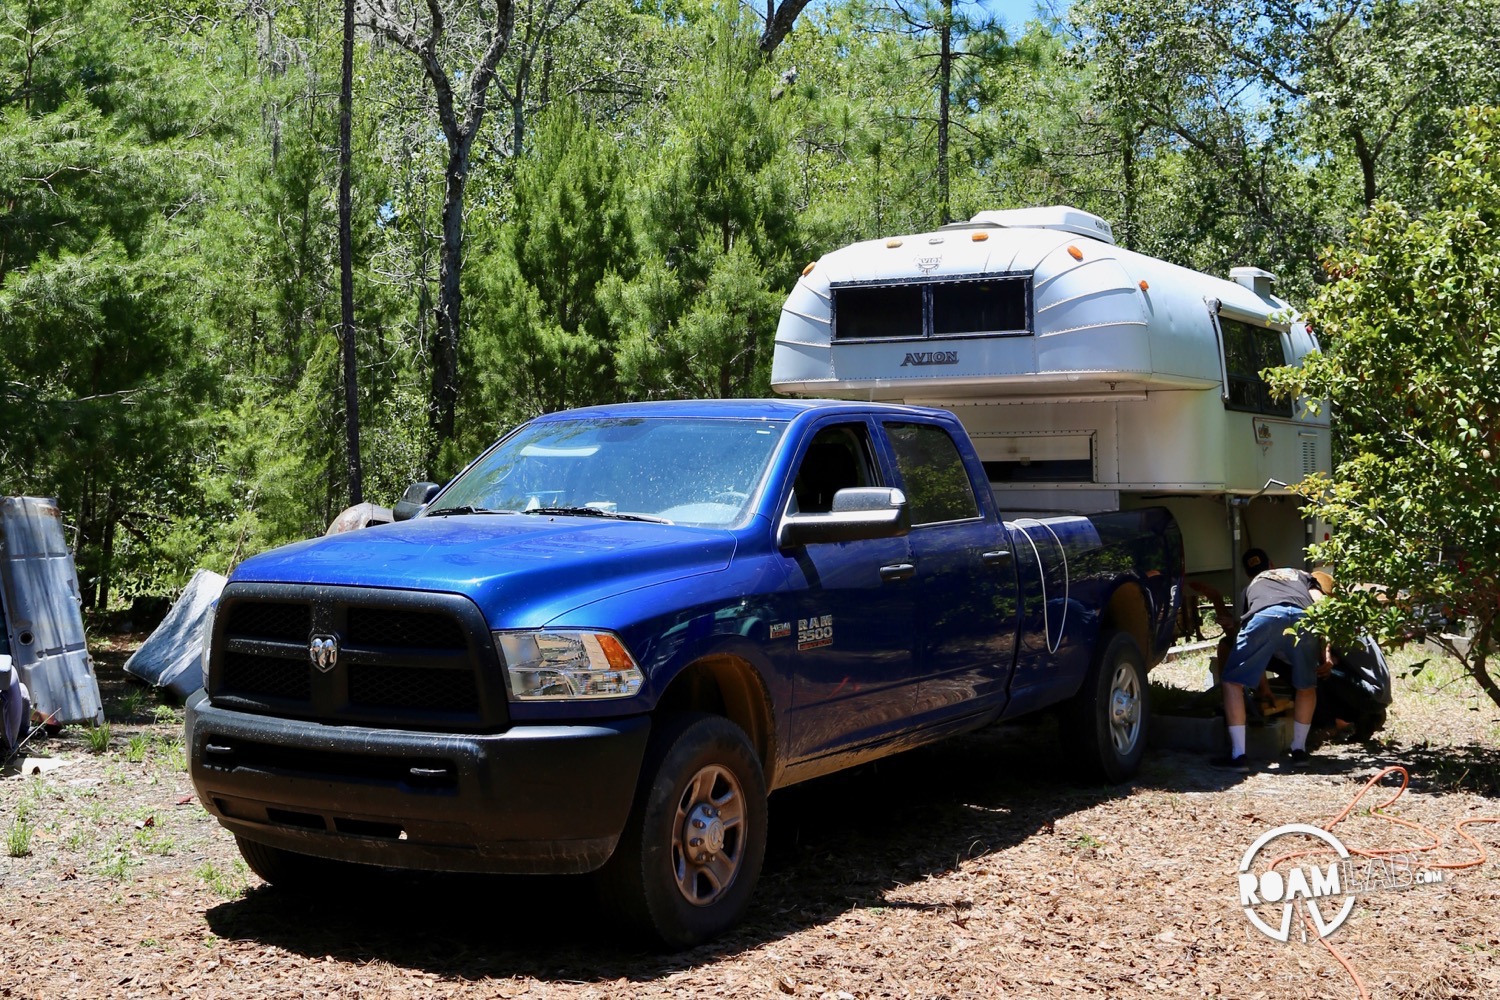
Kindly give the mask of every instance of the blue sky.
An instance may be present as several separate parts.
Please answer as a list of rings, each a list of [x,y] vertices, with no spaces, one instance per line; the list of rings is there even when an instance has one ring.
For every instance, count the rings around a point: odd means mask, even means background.
[[[1039,0],[979,0],[982,6],[1005,22],[1007,29],[1018,29],[1026,22],[1037,16]],[[1048,6],[1060,12],[1066,9],[1069,4],[1068,0],[1040,0],[1042,6]]]

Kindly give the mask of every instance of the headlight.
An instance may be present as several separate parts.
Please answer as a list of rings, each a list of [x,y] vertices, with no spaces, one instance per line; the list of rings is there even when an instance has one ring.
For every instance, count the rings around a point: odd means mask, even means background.
[[[634,660],[617,637],[610,633],[567,630],[493,632],[494,641],[508,673],[511,698],[518,701],[555,700],[587,700],[631,697],[639,691],[643,678]]]

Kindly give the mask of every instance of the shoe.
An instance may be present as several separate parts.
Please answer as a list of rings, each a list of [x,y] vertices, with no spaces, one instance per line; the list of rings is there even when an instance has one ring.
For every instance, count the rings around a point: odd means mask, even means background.
[[[1292,769],[1305,769],[1311,764],[1311,757],[1307,749],[1292,749],[1287,751],[1283,759],[1283,766]]]
[[[1210,766],[1216,769],[1245,774],[1251,773],[1251,768],[1248,755],[1243,753],[1236,756],[1227,755],[1213,758],[1209,762]]]

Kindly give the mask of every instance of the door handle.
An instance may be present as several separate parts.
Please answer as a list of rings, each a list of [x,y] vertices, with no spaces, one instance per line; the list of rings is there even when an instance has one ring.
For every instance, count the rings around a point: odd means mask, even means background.
[[[880,567],[880,577],[886,581],[894,581],[907,579],[915,575],[916,569],[915,565],[911,563],[900,563]]]
[[[982,562],[988,565],[997,566],[1009,563],[1012,558],[1012,553],[1007,550],[997,550],[986,552],[981,555]]]

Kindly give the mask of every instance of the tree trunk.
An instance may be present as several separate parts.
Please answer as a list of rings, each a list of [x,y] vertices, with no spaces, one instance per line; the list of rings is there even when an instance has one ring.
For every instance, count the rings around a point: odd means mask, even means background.
[[[463,200],[469,168],[469,147],[467,142],[461,142],[450,151],[446,174],[446,186],[443,208],[438,300],[436,310],[437,334],[432,340],[432,381],[430,425],[435,437],[433,454],[429,456],[429,473],[441,475],[436,469],[437,449],[454,438],[456,406],[459,394],[458,352],[462,302],[461,283],[463,238]]]
[[[102,541],[95,609],[107,613],[112,580],[114,551],[119,514],[114,503],[114,489],[110,488],[106,495]]]
[[[340,99],[339,247],[341,294],[341,340],[345,402],[345,427],[349,505],[363,503],[362,472],[358,391],[352,260],[352,183],[351,179],[352,139],[352,78],[354,19],[354,0],[343,0],[343,27],[342,72]]]
[[[939,225],[947,225],[951,220],[950,210],[949,136],[952,66],[953,0],[943,0],[943,19],[939,32],[940,41],[938,117],[937,132],[937,166]]]
[[[1364,204],[1366,209],[1372,207],[1377,197],[1378,191],[1376,183],[1376,156],[1367,143],[1362,132],[1356,130],[1352,138],[1362,175]]]
[[[485,116],[487,91],[494,79],[496,65],[509,48],[515,24],[512,0],[494,0],[494,19],[487,49],[466,76],[466,92],[460,105],[449,76],[436,56],[447,25],[439,0],[428,0],[429,19],[425,24],[415,21],[388,0],[365,0],[369,26],[411,53],[421,63],[434,91],[438,117],[449,151],[445,180],[435,337],[431,338],[432,386],[429,402],[429,425],[434,437],[428,459],[428,474],[438,475],[437,464],[443,445],[452,441],[456,424],[455,413],[460,390],[458,364],[461,329],[461,285],[463,238],[463,198],[469,172],[471,147]]]
[[[1475,681],[1496,706],[1500,706],[1500,684],[1488,669],[1488,649],[1493,634],[1494,616],[1492,615],[1480,622],[1474,636],[1466,666]]]
[[[765,56],[771,55],[792,28],[796,18],[810,0],[786,0],[777,7],[774,0],[768,0],[766,25],[759,41],[759,48]]]
[[[1123,190],[1122,223],[1119,244],[1126,249],[1135,250],[1135,223],[1138,195],[1135,149],[1138,133],[1135,128],[1122,129],[1122,180]]]

